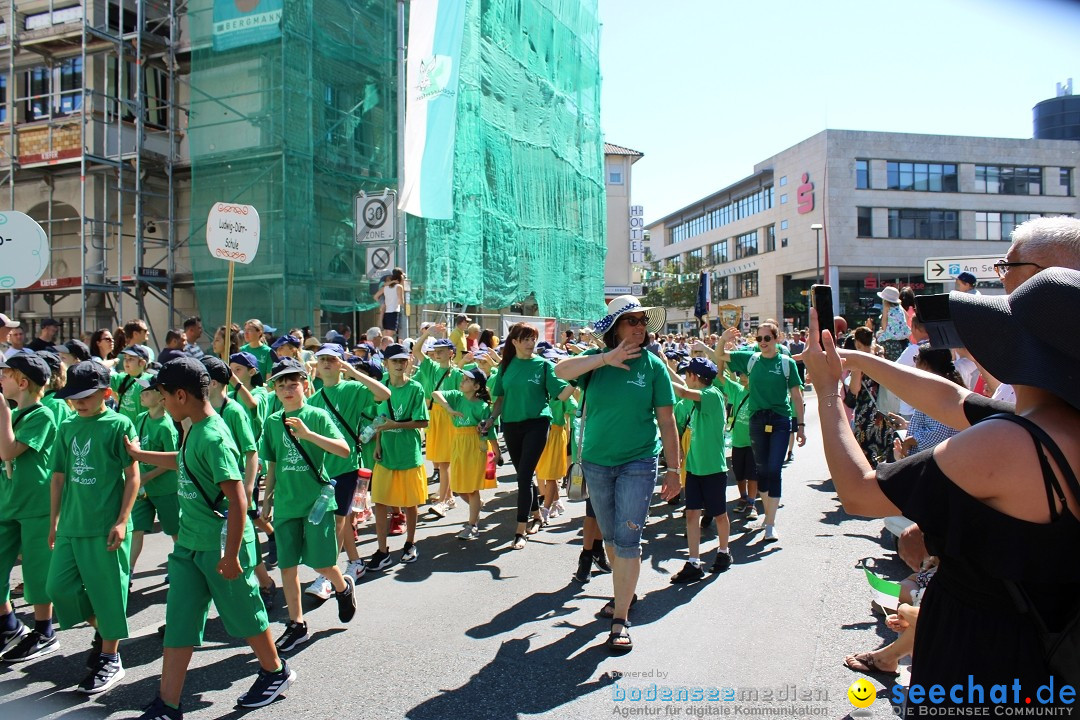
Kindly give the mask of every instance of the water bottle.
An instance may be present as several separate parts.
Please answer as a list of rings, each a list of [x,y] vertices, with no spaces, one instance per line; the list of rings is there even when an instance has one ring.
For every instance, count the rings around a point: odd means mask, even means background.
[[[370,425],[365,426],[361,431],[359,438],[361,443],[365,444],[370,442],[379,428],[386,423],[388,417],[380,415],[373,419]]]
[[[334,497],[334,489],[332,485],[328,484],[324,484],[318,497],[312,507],[309,513],[308,520],[311,524],[317,525],[321,523],[329,507],[330,502]]]
[[[227,511],[224,511],[220,535],[220,546],[221,558],[225,557],[228,531]]]

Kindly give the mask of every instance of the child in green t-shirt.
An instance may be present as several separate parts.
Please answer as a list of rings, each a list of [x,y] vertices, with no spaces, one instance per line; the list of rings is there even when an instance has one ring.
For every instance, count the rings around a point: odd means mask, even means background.
[[[43,359],[50,369],[50,376],[40,403],[51,410],[57,427],[64,421],[75,414],[68,402],[56,398],[55,393],[62,388],[66,379],[66,367],[59,355],[47,350],[37,351],[37,355]]]
[[[291,357],[276,362],[269,380],[284,409],[266,419],[260,441],[261,456],[267,461],[266,486],[261,515],[268,522],[273,514],[279,566],[290,617],[289,625],[275,643],[279,651],[287,651],[310,638],[303,616],[298,566],[302,563],[314,569],[332,583],[338,603],[339,619],[347,623],[355,613],[354,579],[343,574],[336,564],[339,550],[335,517],[336,504],[332,484],[324,469],[324,458],[327,453],[344,458],[350,456],[350,448],[327,411],[305,404],[309,381],[303,365]]]
[[[77,688],[85,694],[97,694],[110,688],[125,675],[118,649],[119,641],[129,635],[126,613],[130,572],[131,512],[139,487],[139,468],[128,453],[124,441],[138,437],[131,419],[104,406],[110,383],[109,370],[97,361],[86,361],[69,368],[66,386],[56,394],[59,399],[71,399],[76,415],[59,427],[56,446],[51,459],[52,470],[49,545],[53,547],[46,588],[53,603],[62,630],[86,621],[98,630],[93,646],[98,655],[88,660],[90,671]]]
[[[117,411],[133,422],[142,411],[139,399],[140,389],[138,381],[145,374],[149,359],[148,349],[141,345],[135,345],[127,346],[121,353],[124,373],[112,373],[110,380],[111,388],[114,394],[117,405]]]
[[[210,405],[208,372],[201,362],[186,356],[167,362],[152,382],[172,420],[191,423],[178,452],[150,452],[129,442],[128,451],[139,461],[176,471],[181,515],[179,535],[167,565],[171,581],[167,597],[163,661],[159,694],[139,720],[181,719],[180,699],[194,647],[201,644],[211,601],[229,634],[246,639],[261,667],[252,687],[236,701],[241,707],[260,707],[273,702],[297,676],[278,655],[254,575],[256,557],[253,527],[247,520],[247,495],[239,466],[240,453],[225,422]]]
[[[163,531],[170,536],[175,543],[179,528],[179,501],[177,495],[177,477],[175,471],[165,468],[142,465],[140,469],[140,490],[132,511],[133,528],[130,564],[132,575],[142,550],[145,532],[153,532],[155,516],[159,519]],[[160,393],[149,386],[154,374],[148,373],[137,381],[140,391],[140,403],[146,410],[135,419],[135,426],[143,450],[158,452],[176,452],[179,440],[177,430],[172,418],[167,415]]]
[[[745,513],[747,520],[755,520],[759,517],[756,507],[757,486],[756,466],[751,445],[749,429],[749,377],[747,373],[735,374],[725,373],[724,390],[728,405],[731,409],[728,418],[728,432],[731,439],[731,453],[729,459],[729,466],[735,478],[740,497],[734,512]]]
[[[6,663],[30,660],[56,650],[59,644],[52,625],[52,606],[45,587],[51,553],[47,541],[49,530],[50,457],[54,449],[57,430],[52,412],[40,402],[52,372],[43,359],[35,355],[15,354],[7,362],[0,361],[0,385],[4,393],[0,401],[0,455],[4,466],[0,474],[0,621],[0,655]],[[34,627],[31,631],[16,618],[10,598],[10,574],[21,554],[25,599],[34,608]],[[16,401],[17,409],[12,413],[6,401]]]
[[[731,556],[728,549],[730,525],[726,509],[727,465],[724,452],[726,428],[726,411],[723,393],[713,383],[718,373],[716,365],[705,357],[693,357],[686,366],[685,381],[675,372],[668,359],[668,368],[676,395],[694,403],[689,419],[691,434],[684,462],[687,469],[685,491],[687,536],[689,559],[682,569],[671,578],[671,583],[684,583],[697,581],[705,577],[700,556],[701,519],[703,510],[716,519],[718,542],[717,555],[711,569],[713,573],[723,572],[731,566]]]
[[[253,386],[253,381],[259,371],[259,361],[252,353],[242,351],[231,354],[229,358],[229,367],[236,379],[230,394],[231,399],[239,403],[248,415],[256,439],[259,438],[264,417],[260,412],[261,402],[267,394],[265,387]]]

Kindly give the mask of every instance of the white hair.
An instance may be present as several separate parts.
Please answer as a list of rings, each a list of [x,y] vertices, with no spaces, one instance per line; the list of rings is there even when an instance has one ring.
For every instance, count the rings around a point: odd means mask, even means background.
[[[1056,266],[1080,270],[1080,220],[1066,216],[1033,218],[1016,227],[1012,234],[1013,247],[1025,250],[1025,257],[1047,267]]]
[[[369,341],[373,341],[377,339],[382,335],[382,330],[378,327],[370,327],[366,332],[366,336]]]

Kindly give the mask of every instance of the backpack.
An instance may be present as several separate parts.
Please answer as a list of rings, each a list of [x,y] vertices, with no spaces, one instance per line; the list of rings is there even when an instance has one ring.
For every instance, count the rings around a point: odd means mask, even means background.
[[[749,359],[747,365],[747,374],[749,374],[761,356],[761,352],[755,352]],[[789,363],[783,361],[784,356],[780,355],[783,374],[786,382],[790,380],[790,367]]]

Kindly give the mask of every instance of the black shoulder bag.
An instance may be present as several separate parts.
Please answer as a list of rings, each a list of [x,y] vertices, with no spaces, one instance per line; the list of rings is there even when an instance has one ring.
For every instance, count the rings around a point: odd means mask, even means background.
[[[1051,631],[1028,594],[1021,584],[1011,579],[1004,582],[1020,612],[1029,616],[1036,630],[1044,650],[1044,658],[1048,668],[1058,679],[1075,687],[1080,685],[1080,605],[1076,608],[1060,630]],[[1066,500],[1046,457],[1047,451],[1058,466],[1064,479],[1076,497],[1080,498],[1080,483],[1061,450],[1050,436],[1040,427],[1026,418],[1013,414],[998,414],[986,419],[1000,419],[1018,424],[1026,430],[1035,443],[1041,469],[1048,486],[1046,490],[1052,518],[1058,517],[1051,489],[1057,493],[1064,513],[1070,512]]]
[[[452,368],[446,370],[435,386],[433,392],[438,391],[445,380],[452,371]],[[429,412],[433,407],[433,399],[428,399],[427,405]]]

